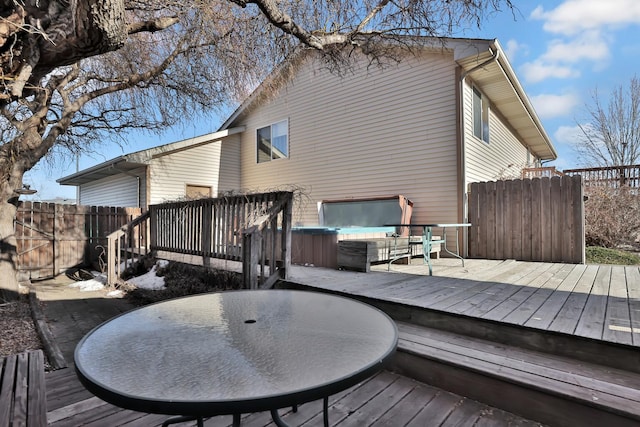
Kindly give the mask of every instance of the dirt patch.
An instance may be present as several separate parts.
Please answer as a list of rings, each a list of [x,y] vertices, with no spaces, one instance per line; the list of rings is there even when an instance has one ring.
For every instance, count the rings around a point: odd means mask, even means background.
[[[33,321],[28,300],[24,295],[18,301],[5,303],[0,304],[0,345],[0,357],[28,350],[37,349],[41,349],[42,345]]]

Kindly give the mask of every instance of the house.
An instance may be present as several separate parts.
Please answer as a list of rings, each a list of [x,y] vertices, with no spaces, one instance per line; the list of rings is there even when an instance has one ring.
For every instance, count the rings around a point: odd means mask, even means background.
[[[227,129],[193,138],[123,155],[57,180],[61,185],[73,185],[78,187],[80,205],[127,207],[140,207],[145,208],[153,204],[190,198],[211,197],[223,192],[231,191],[240,187],[239,164],[239,135],[244,129],[240,127]]]
[[[403,60],[380,67],[354,52],[350,69],[340,75],[331,72],[313,50],[302,51],[277,70],[223,123],[218,132],[121,157],[58,180],[62,184],[80,186],[80,204],[146,205],[187,196],[191,190],[213,195],[227,190],[260,191],[298,187],[304,192],[294,209],[294,222],[298,225],[318,225],[320,205],[323,200],[368,199],[401,194],[413,201],[413,222],[465,222],[468,185],[473,182],[519,177],[522,168],[540,166],[541,162],[557,158],[556,151],[497,40],[424,38]]]

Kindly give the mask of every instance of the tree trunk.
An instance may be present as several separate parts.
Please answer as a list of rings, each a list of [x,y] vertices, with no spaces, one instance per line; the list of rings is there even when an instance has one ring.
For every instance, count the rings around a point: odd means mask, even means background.
[[[14,221],[17,211],[18,195],[14,193],[13,185],[9,181],[3,180],[0,184],[0,299],[8,301],[17,299],[19,292],[19,287],[17,275],[17,241],[14,228]]]
[[[19,293],[17,240],[14,223],[17,213],[20,194],[16,191],[22,189],[24,172],[32,167],[27,159],[30,147],[37,146],[43,139],[35,132],[26,132],[31,135],[31,138],[23,136],[22,140],[16,144],[11,143],[5,144],[0,152],[0,173],[2,177],[0,181],[0,298],[7,300],[17,299]],[[18,159],[13,157],[11,148],[18,150],[18,146],[26,158]]]
[[[33,94],[33,87],[38,87],[42,78],[56,68],[73,64],[80,60],[118,49],[123,45],[128,35],[128,28],[125,16],[125,0],[28,0],[23,4],[14,0],[13,8],[8,7],[0,11],[0,68],[3,78],[3,86],[0,90],[0,99],[4,104]]]

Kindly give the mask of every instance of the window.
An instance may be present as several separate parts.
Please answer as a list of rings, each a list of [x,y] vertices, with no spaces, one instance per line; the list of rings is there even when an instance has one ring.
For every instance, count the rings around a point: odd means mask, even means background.
[[[208,198],[212,197],[212,187],[210,186],[194,185],[190,184],[186,184],[186,198],[190,200],[204,198]]]
[[[284,120],[259,129],[257,131],[257,162],[260,163],[288,157],[288,120]]]
[[[486,99],[479,90],[474,87],[473,90],[473,130],[476,137],[488,143],[489,141],[489,104]]]

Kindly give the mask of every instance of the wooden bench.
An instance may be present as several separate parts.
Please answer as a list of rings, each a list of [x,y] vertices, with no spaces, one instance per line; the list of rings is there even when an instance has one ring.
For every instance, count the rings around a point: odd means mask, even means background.
[[[22,353],[10,355],[0,360],[0,426],[26,426],[41,427],[47,425],[46,410],[46,401],[44,367],[44,355],[42,350],[31,350]]]

